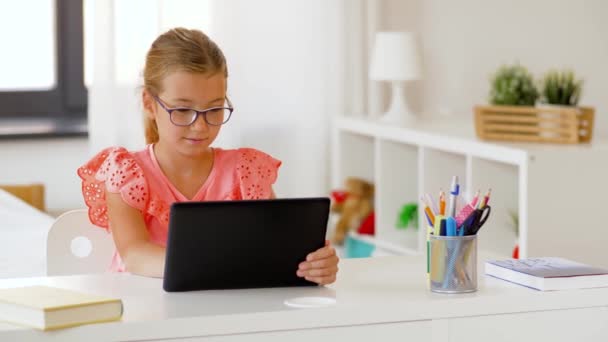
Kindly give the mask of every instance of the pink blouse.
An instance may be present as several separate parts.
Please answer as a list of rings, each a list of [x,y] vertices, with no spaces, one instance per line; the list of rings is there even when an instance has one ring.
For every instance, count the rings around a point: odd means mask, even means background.
[[[272,186],[276,180],[281,162],[258,150],[247,148],[228,150],[213,148],[214,158],[212,169],[205,182],[192,199],[190,200],[180,193],[163,173],[156,159],[152,143],[142,151],[130,152],[121,147],[110,147],[102,151],[76,171],[82,180],[82,190],[85,202],[89,209],[89,219],[93,224],[110,231],[104,190],[113,193],[119,193],[125,202],[142,213],[152,242],[164,247],[167,239],[170,205],[175,202],[195,201],[255,199],[266,199],[272,196]],[[110,267],[111,271],[125,271],[125,267],[117,251]]]

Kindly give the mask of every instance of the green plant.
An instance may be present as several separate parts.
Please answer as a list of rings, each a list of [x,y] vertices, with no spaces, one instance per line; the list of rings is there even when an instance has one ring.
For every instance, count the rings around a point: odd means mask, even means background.
[[[571,70],[565,70],[561,71],[555,70],[550,70],[543,77],[541,86],[542,92],[542,97],[541,101],[545,103],[570,106],[576,106],[579,100],[581,93],[583,82],[582,80],[576,78],[574,72]]]
[[[530,106],[534,105],[539,96],[539,94],[534,82],[533,78],[526,68],[518,64],[513,65],[502,65],[493,76],[491,80],[490,103],[497,105],[515,105]]]
[[[410,226],[418,228],[418,205],[414,202],[406,204],[402,207],[397,219],[397,225],[396,223],[397,228],[406,228]]]

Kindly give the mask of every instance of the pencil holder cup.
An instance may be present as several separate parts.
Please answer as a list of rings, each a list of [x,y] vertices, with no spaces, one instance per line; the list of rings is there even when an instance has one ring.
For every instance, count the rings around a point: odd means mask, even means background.
[[[429,255],[430,271],[430,288],[432,292],[443,293],[462,293],[473,292],[477,290],[477,235],[461,236],[438,236],[430,235],[430,251]]]

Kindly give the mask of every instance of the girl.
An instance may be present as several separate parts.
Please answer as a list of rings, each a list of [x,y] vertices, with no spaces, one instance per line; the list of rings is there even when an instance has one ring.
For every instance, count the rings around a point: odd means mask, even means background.
[[[147,146],[143,151],[131,152],[119,147],[105,149],[77,170],[82,182],[83,195],[88,208],[91,223],[111,231],[117,250],[111,266],[112,271],[127,271],[144,276],[163,277],[170,204],[174,202],[216,200],[262,199],[274,198],[273,185],[281,162],[258,150],[245,148],[230,150],[210,147],[222,127],[231,117],[234,108],[226,95],[228,71],[224,55],[217,45],[200,31],[176,28],[161,35],[154,41],[146,57],[142,97],[145,116],[145,131]],[[334,248],[326,241],[326,246],[309,254],[294,272],[299,276],[320,284],[328,284],[335,281],[338,261]]]

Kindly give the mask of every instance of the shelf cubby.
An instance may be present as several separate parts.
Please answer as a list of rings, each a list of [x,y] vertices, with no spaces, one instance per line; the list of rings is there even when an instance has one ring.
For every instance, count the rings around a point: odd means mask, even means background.
[[[429,193],[437,200],[439,189],[449,192],[452,176],[458,175],[461,187],[460,206],[469,201],[478,189],[484,194],[488,187],[493,188],[490,203],[492,210],[490,219],[480,233],[478,246],[484,253],[501,258],[511,257],[514,245],[519,244],[519,257],[560,256],[582,262],[608,267],[605,251],[608,229],[598,224],[595,216],[604,210],[608,184],[605,179],[608,172],[608,143],[604,141],[569,146],[545,144],[485,142],[476,137],[472,120],[459,119],[423,120],[403,126],[359,118],[337,117],[332,128],[332,187],[342,187],[345,178],[352,176],[365,179],[375,184],[376,236],[355,236],[376,248],[375,255],[425,253],[426,229],[396,229],[397,216],[404,203],[418,202],[422,194]],[[419,224],[425,218],[419,209]],[[517,231],[513,217],[517,216]]]

